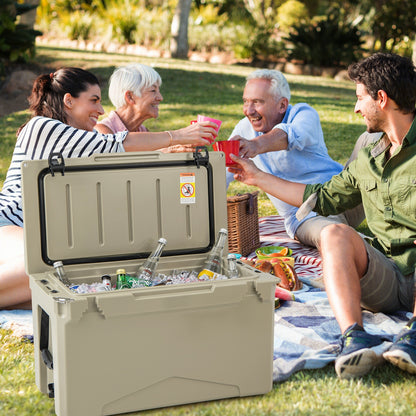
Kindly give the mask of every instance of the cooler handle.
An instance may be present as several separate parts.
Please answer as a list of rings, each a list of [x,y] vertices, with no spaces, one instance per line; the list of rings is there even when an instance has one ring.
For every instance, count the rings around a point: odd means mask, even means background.
[[[39,346],[42,358],[45,364],[49,369],[53,370],[53,359],[52,355],[48,349],[49,343],[49,316],[42,308],[41,317],[40,337]]]
[[[126,290],[125,293],[113,293],[117,296],[97,296],[96,299],[97,306],[104,316],[113,317],[124,315],[132,315],[136,313],[156,313],[162,311],[171,311],[211,307],[215,306],[237,304],[241,302],[246,298],[255,295],[260,302],[271,302],[271,286],[269,282],[269,296],[264,292],[265,286],[260,284],[260,290],[257,290],[257,284],[253,281],[246,281],[242,279],[234,279],[234,281],[224,282],[229,284],[202,283],[195,284],[196,286],[177,285],[177,289],[170,286],[154,288],[156,290],[149,290],[143,289],[135,291]]]
[[[134,161],[136,162],[140,160],[155,159],[160,159],[162,153],[158,151],[144,151],[140,152],[136,152],[115,154],[98,154],[93,156],[94,162],[122,162],[124,163],[130,161]]]

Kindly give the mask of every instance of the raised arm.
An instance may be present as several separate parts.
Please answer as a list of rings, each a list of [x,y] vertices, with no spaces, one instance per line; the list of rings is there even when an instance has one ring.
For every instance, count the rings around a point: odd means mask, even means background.
[[[319,116],[315,109],[304,103],[300,103],[292,107],[285,123],[280,123],[268,132],[261,135],[250,140],[241,140],[240,149],[240,156],[251,158],[259,154],[276,151],[296,149],[300,151],[308,147],[324,146],[323,137]],[[231,139],[242,139],[236,136]]]
[[[299,183],[287,181],[270,174],[264,172],[257,168],[251,160],[238,157],[232,154],[231,157],[239,166],[229,168],[230,172],[234,173],[234,179],[238,180],[248,185],[252,185],[258,187],[267,193],[291,205],[299,207],[303,202],[303,196],[306,185]]]
[[[235,136],[230,139],[233,140],[240,140],[240,156],[246,158],[250,158],[254,157],[259,154],[275,151],[286,150],[288,146],[288,136],[286,132],[278,128],[275,128],[270,131],[264,134],[250,140],[247,140],[240,136]]]
[[[125,151],[132,151],[155,150],[171,146],[180,145],[205,146],[210,144],[210,140],[213,141],[217,135],[215,123],[209,122],[199,122],[178,130],[167,131],[163,132],[137,132],[135,133],[129,132],[123,143]]]

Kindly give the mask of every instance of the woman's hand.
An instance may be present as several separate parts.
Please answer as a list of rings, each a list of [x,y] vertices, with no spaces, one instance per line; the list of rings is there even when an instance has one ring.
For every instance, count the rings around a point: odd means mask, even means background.
[[[201,146],[208,145],[214,141],[217,136],[217,130],[216,132],[217,125],[213,122],[197,122],[179,130],[171,131],[174,141],[173,145],[180,144],[189,144],[195,146]]]
[[[231,154],[230,156],[233,161],[237,163],[237,166],[229,167],[228,170],[234,174],[234,179],[242,182],[248,185],[258,186],[258,177],[265,173],[257,168],[253,161],[246,159],[241,158],[235,155]]]

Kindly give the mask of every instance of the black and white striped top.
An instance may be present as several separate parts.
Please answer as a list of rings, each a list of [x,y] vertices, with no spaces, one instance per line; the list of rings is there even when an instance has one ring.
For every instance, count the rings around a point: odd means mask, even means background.
[[[13,155],[0,196],[0,215],[19,226],[23,226],[21,176],[21,163],[26,160],[33,160],[48,159],[51,152],[61,152],[64,158],[87,157],[95,153],[113,153],[124,152],[123,142],[128,132],[120,132],[113,135],[101,134],[95,131],[88,131],[77,129],[54,119],[38,116],[32,118],[24,127],[18,136]]]

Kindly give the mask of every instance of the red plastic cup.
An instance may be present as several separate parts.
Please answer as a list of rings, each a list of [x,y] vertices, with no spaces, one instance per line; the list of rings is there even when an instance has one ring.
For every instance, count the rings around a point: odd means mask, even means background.
[[[225,163],[227,167],[235,166],[236,165],[234,161],[230,158],[230,154],[239,155],[240,140],[229,140],[227,141],[218,141],[214,143],[213,144],[213,149],[216,151],[221,151],[225,153],[225,157],[226,157]]]

